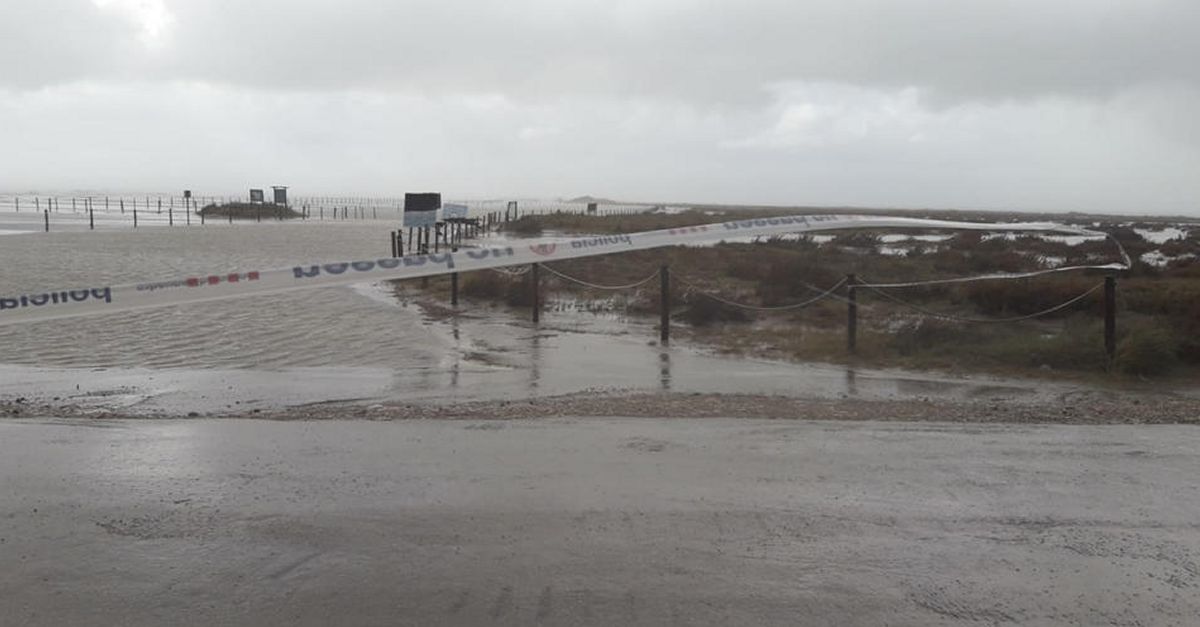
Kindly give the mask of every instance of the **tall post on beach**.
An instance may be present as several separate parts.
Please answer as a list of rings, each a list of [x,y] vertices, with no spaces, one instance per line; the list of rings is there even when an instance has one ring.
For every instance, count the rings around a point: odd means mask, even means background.
[[[670,333],[670,289],[669,266],[664,263],[660,268],[660,342],[664,346],[669,345]]]
[[[89,205],[88,209],[89,219],[89,230],[94,230],[94,210]]]
[[[137,211],[136,204],[135,205],[132,210],[133,218],[133,228],[136,229],[138,225]]]
[[[847,289],[847,349],[852,354],[856,352],[857,342],[857,297],[856,288],[857,280],[855,274],[849,274],[846,279]]]
[[[1110,275],[1105,277],[1104,287],[1104,333],[1105,351],[1110,361],[1115,357],[1116,345],[1116,280],[1115,276]]]
[[[531,267],[530,275],[532,306],[532,322],[536,324],[540,322],[540,296],[539,292],[540,288],[540,280],[539,276],[540,264],[534,263]]]
[[[45,232],[49,232],[49,210],[48,208],[44,210],[44,226]]]

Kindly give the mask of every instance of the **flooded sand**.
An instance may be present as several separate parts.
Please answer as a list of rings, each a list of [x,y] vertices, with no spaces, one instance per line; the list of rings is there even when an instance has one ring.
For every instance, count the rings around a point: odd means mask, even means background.
[[[362,284],[134,312],[0,327],[0,398],[25,398],[34,403],[63,404],[136,416],[224,415],[330,401],[454,401],[505,400],[610,390],[786,395],[819,398],[975,398],[987,395],[1034,403],[1063,393],[1070,388],[1042,383],[967,379],[722,357],[684,346],[658,347],[650,323],[636,318],[568,311],[545,312],[541,326],[529,325],[521,311],[467,305],[458,317],[432,317],[385,285]],[[15,235],[0,240],[5,292],[33,291],[40,288],[167,279],[185,275],[285,267],[299,262],[377,257],[388,252],[387,222],[314,223],[310,222]]]

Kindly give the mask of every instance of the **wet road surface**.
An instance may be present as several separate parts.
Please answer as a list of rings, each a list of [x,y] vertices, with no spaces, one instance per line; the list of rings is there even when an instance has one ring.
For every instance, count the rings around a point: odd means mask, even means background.
[[[109,624],[713,625],[1188,625],[1200,614],[1200,430],[1170,426],[1042,426],[792,422],[748,420],[559,419],[538,421],[426,422],[106,421],[9,420],[0,424],[0,587],[5,625]]]

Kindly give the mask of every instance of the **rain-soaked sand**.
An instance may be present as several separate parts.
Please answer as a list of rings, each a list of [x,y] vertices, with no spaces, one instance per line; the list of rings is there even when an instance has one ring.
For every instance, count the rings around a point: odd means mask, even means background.
[[[556,308],[536,327],[525,321],[525,312],[465,302],[455,317],[438,316],[384,284],[369,284],[90,317],[0,327],[0,402],[22,398],[37,406],[51,405],[69,413],[99,412],[136,416],[236,415],[318,402],[361,400],[366,402],[429,401],[444,402],[503,401],[571,394],[598,389],[684,393],[773,394],[826,398],[849,396],[877,399],[926,397],[955,398],[998,393],[1031,400],[1061,391],[1060,387],[786,363],[712,355],[681,344],[667,349],[656,345],[657,332],[647,320],[615,313],[598,314]],[[65,232],[6,236],[0,251],[6,294],[56,287],[128,282],[289,266],[300,261],[371,258],[385,253],[387,223],[247,224],[130,231]]]
[[[618,419],[365,422],[8,420],[0,422],[0,585],[4,624],[454,625],[1189,625],[1200,615],[1200,431],[1182,426],[1046,426]]]
[[[953,404],[977,416],[976,405],[1051,408],[1034,419],[1060,421],[1064,411],[1100,416],[1080,405],[1080,398],[1127,397],[1131,391],[1069,384],[889,371],[750,359],[713,354],[681,342],[663,348],[650,321],[618,311],[596,314],[563,306],[544,313],[541,326],[527,323],[524,311],[464,302],[455,316],[439,315],[387,284],[369,284],[148,310],[123,314],[0,326],[0,416],[54,415],[154,417],[279,415],[283,412],[311,416],[357,415],[362,407],[383,408],[382,418],[422,417],[448,408],[466,416],[483,416],[499,407],[532,399],[554,402],[573,415],[692,415],[674,403],[579,406],[580,395],[606,399],[622,394],[675,399],[681,395]],[[371,258],[386,253],[388,221],[249,224],[40,233],[6,236],[0,251],[5,293],[283,267],[302,261]],[[1122,417],[1091,420],[1102,422],[1170,422],[1200,418],[1200,400],[1194,390],[1151,391],[1139,405],[1117,408]],[[925,412],[925,419],[956,419],[953,413]],[[542,411],[515,414],[509,406],[505,417],[547,415]],[[1174,410],[1140,418],[1149,410],[1170,406]],[[995,421],[1006,416],[988,411]]]

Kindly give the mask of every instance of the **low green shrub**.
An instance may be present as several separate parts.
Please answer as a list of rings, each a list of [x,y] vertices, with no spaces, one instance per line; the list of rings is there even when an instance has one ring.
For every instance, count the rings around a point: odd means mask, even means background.
[[[889,348],[904,356],[912,356],[920,353],[940,350],[947,346],[961,347],[965,342],[974,336],[974,332],[969,328],[961,324],[933,318],[919,318],[908,322],[893,330],[890,337]]]
[[[463,275],[460,287],[461,294],[467,297],[482,299],[498,299],[507,294],[511,279],[493,271],[477,271]]]
[[[1167,373],[1179,363],[1176,354],[1177,346],[1172,332],[1156,324],[1141,324],[1131,329],[1117,344],[1113,366],[1116,371],[1131,375],[1159,375]]]
[[[525,275],[520,277],[509,280],[505,289],[505,301],[509,306],[518,307],[530,307],[533,303],[533,298],[529,275]]]
[[[531,237],[540,236],[543,231],[541,220],[535,216],[524,216],[504,224],[503,231],[510,232],[522,236]]]
[[[1073,276],[1072,277],[1050,278],[1043,277],[1035,280],[1018,280],[981,281],[964,284],[961,289],[962,296],[982,314],[999,317],[1028,315],[1044,311],[1075,298],[1100,282],[1099,277]],[[1055,313],[1058,317],[1086,311],[1099,315],[1102,305],[1102,292],[1098,290],[1091,295]]]
[[[744,310],[727,305],[702,294],[691,294],[686,301],[688,308],[679,314],[680,318],[693,326],[702,327],[716,323],[737,322],[747,322],[749,318]]]

